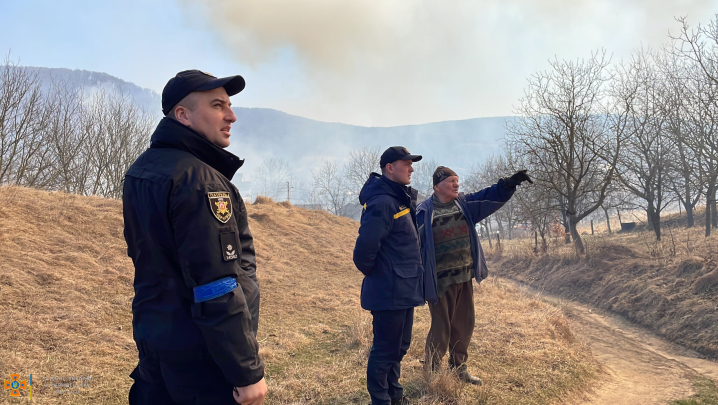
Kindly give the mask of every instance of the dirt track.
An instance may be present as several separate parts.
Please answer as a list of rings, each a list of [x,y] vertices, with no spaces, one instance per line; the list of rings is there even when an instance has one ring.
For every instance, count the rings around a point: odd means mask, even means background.
[[[581,405],[643,405],[666,404],[671,400],[686,398],[694,394],[691,377],[700,374],[718,381],[718,363],[702,359],[700,354],[693,351],[666,341],[646,330],[629,323],[621,318],[572,301],[567,301],[542,293],[542,297],[560,305],[571,321],[574,334],[589,345],[595,357],[605,370],[606,376],[605,381]]]

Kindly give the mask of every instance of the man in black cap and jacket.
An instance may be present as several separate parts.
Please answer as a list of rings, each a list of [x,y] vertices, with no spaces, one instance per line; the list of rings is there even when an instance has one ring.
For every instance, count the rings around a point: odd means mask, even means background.
[[[249,230],[244,202],[230,180],[244,161],[224,150],[229,144],[231,124],[237,120],[228,98],[243,90],[245,83],[240,75],[220,79],[196,69],[179,73],[166,84],[162,96],[163,117],[152,136],[150,148],[139,157],[126,173],[123,196],[124,233],[135,268],[133,311],[133,335],[139,351],[139,363],[130,376],[135,380],[129,395],[129,404],[262,404],[267,391],[263,363],[259,356],[256,338],[259,310],[259,295],[253,239]]]
[[[423,286],[423,272],[416,221],[416,206],[417,192],[407,185],[411,182],[412,163],[421,160],[422,156],[410,154],[406,148],[397,146],[386,149],[380,160],[382,175],[372,173],[360,192],[359,199],[364,208],[353,257],[356,267],[365,275],[361,292],[361,307],[370,311],[373,317],[373,342],[368,361],[367,372],[367,385],[373,405],[394,405],[409,403],[403,396],[403,387],[399,384],[400,363],[410,346],[413,322],[414,307],[424,305]]]

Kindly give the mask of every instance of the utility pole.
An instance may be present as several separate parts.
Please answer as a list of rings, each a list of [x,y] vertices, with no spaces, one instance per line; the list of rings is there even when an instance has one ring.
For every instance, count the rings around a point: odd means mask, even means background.
[[[286,182],[287,188],[287,202],[290,202],[290,183],[288,182]]]

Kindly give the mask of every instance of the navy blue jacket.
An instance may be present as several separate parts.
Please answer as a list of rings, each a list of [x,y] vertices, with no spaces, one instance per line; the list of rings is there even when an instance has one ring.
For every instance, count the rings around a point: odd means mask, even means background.
[[[486,262],[476,230],[475,225],[502,207],[514,194],[516,187],[507,187],[501,178],[498,183],[475,193],[467,194],[461,193],[454,201],[460,209],[469,225],[469,233],[471,245],[471,250],[474,266],[474,278],[480,283],[488,274]],[[438,295],[435,252],[432,227],[433,217],[433,202],[431,196],[418,206],[417,216],[421,241],[421,252],[425,271],[424,275],[425,295],[426,301],[430,301],[434,304],[438,302]]]
[[[365,275],[361,292],[361,307],[367,310],[395,310],[411,308],[424,304],[423,289],[423,267],[421,262],[419,240],[416,222],[416,204],[417,192],[409,187],[402,186],[377,173],[372,173],[360,192],[359,200],[364,207],[361,218],[361,222],[353,256],[356,267]]]
[[[136,341],[144,341],[160,352],[168,353],[169,358],[186,357],[188,353],[208,353],[222,371],[227,381],[236,386],[245,386],[256,383],[264,377],[264,366],[258,354],[258,345],[251,325],[252,319],[248,304],[258,299],[255,253],[252,236],[249,230],[244,202],[230,180],[243,161],[209,141],[198,133],[170,118],[163,118],[152,136],[150,148],[135,161],[126,174],[123,193],[124,234],[135,269],[133,310],[133,335]]]

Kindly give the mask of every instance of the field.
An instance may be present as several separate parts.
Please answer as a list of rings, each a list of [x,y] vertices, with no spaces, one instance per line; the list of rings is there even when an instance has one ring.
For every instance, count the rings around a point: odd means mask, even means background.
[[[0,308],[0,372],[5,380],[15,373],[28,380],[32,374],[33,404],[125,404],[131,380],[128,376],[136,364],[137,352],[132,338],[131,313],[133,270],[122,235],[121,202],[114,200],[5,186],[0,189]],[[358,223],[321,212],[299,209],[286,204],[267,202],[248,207],[258,255],[258,273],[262,294],[259,340],[271,395],[266,404],[365,404],[369,402],[365,387],[365,366],[371,335],[370,316],[358,306],[361,276],[350,260]],[[598,381],[602,372],[579,337],[575,336],[561,310],[492,277],[476,288],[477,326],[470,352],[469,369],[484,380],[483,387],[463,386],[449,373],[425,375],[421,363],[429,318],[427,307],[417,308],[413,344],[404,362],[402,381],[414,404],[539,404],[574,403]],[[29,403],[29,389],[19,398],[10,398],[7,391],[0,393],[0,403]]]

